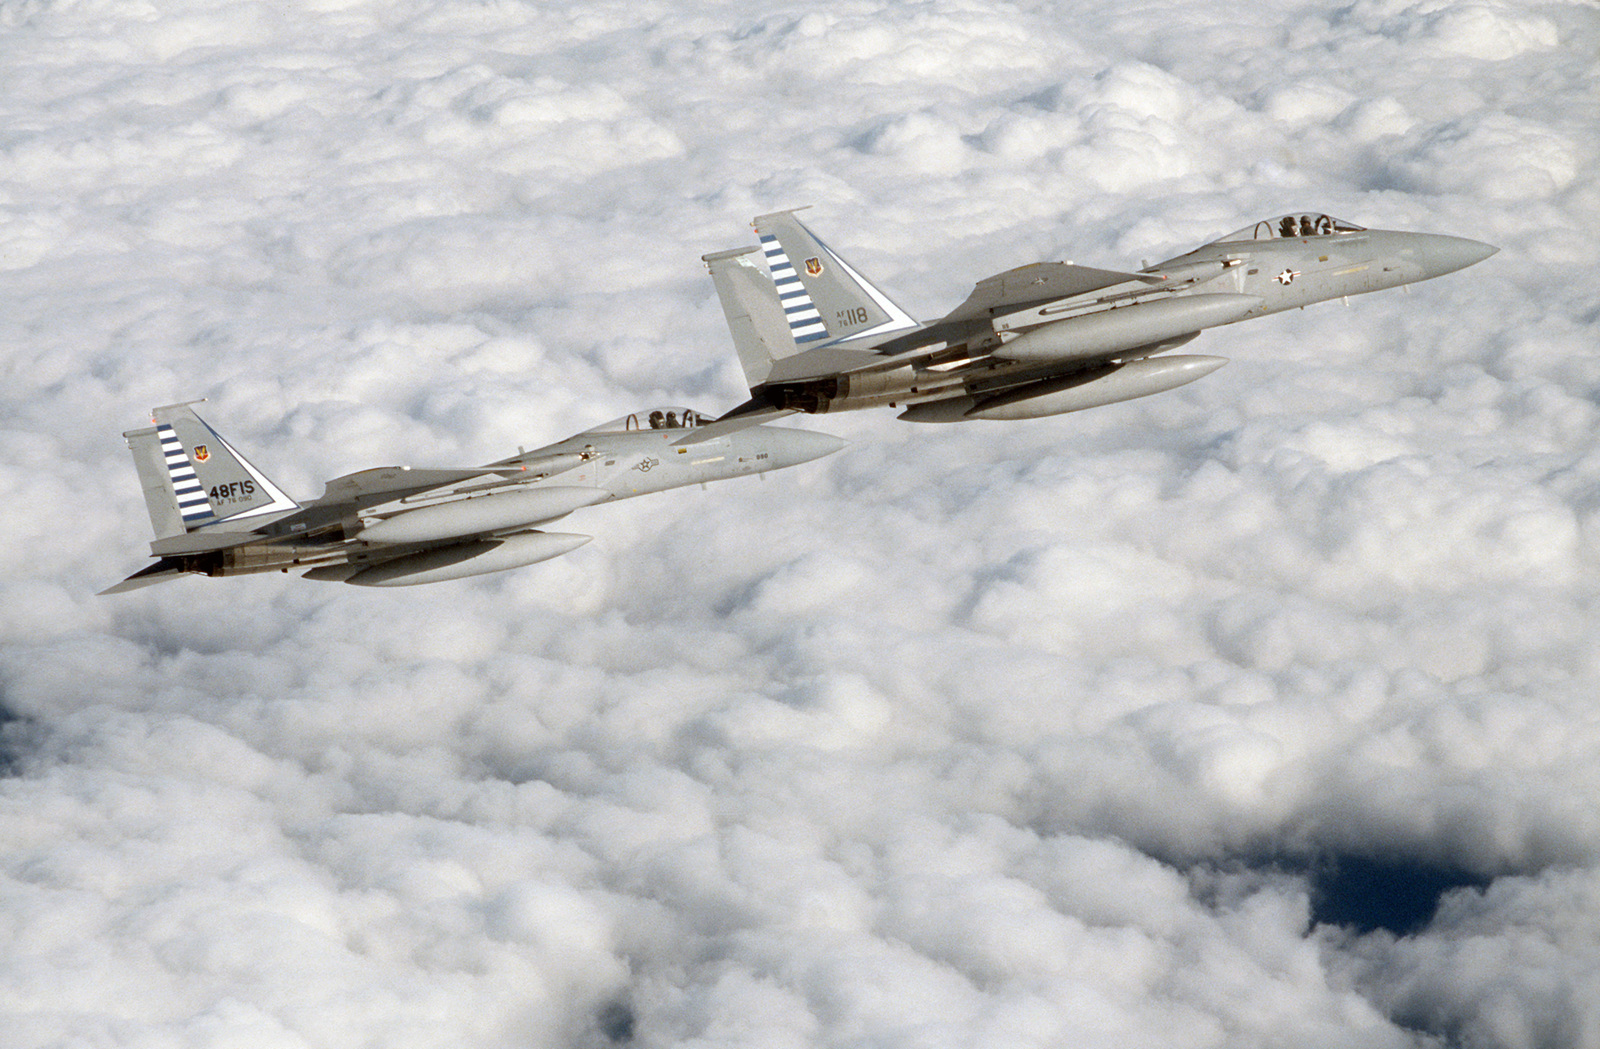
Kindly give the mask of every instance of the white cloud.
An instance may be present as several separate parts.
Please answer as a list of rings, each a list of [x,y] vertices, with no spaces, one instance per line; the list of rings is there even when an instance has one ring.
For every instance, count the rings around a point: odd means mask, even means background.
[[[993,3],[544,6],[437,3],[130,7],[45,3],[0,13],[1,376],[0,655],[0,1044],[409,1045],[1378,1045],[1585,1046],[1595,1043],[1596,685],[1595,263],[1594,15],[1585,4],[1362,2],[1346,9]],[[296,496],[364,465],[480,462],[658,401],[722,411],[745,394],[699,254],[751,241],[750,215],[809,202],[817,232],[919,315],[950,309],[982,275],[1047,257],[1118,267],[1180,251],[1262,215],[1315,206],[1367,225],[1477,236],[1504,249],[1486,264],[1415,288],[1210,332],[1204,345],[1234,362],[1201,384],[1149,399],[1034,423],[911,427],[884,411],[810,420],[854,442],[841,455],[788,472],[580,512],[595,544],[528,570],[391,594],[277,577],[182,581],[110,599],[92,594],[140,564],[146,520],[121,439],[150,406],[204,395],[207,417]],[[1317,927],[1315,860],[1332,854],[1473,875],[1408,936]]]

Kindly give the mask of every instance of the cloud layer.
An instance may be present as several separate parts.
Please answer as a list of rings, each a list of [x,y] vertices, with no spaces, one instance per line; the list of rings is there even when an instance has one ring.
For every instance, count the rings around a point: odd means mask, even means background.
[[[0,545],[0,1046],[646,1045],[1593,1046],[1600,1037],[1600,726],[1600,499],[1596,77],[1600,19],[1588,3],[1372,1],[1214,9],[1179,3],[511,4],[104,5],[45,1],[0,9],[0,345],[3,349]],[[596,542],[565,558],[503,575],[383,594],[280,577],[182,581],[111,599],[91,596],[142,563],[145,513],[119,434],[153,405],[205,396],[207,418],[294,495],[364,465],[481,462],[659,401],[725,411],[745,390],[699,254],[752,242],[750,215],[808,203],[817,233],[921,317],[949,310],[981,276],[1043,258],[1117,267],[1174,254],[1262,216],[1314,207],[1366,225],[1466,235],[1503,248],[1489,263],[1424,285],[1208,333],[1197,347],[1234,363],[1177,393],[1033,423],[909,426],[884,411],[810,420],[855,442],[839,456],[768,477],[582,511]],[[1418,930],[1368,930],[1318,921],[1340,858],[1461,875]]]

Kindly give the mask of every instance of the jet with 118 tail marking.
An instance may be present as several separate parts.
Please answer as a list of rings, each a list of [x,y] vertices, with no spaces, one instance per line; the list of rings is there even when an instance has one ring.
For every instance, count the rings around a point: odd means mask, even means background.
[[[1180,256],[1134,271],[1107,270],[1061,262],[1035,263],[983,279],[963,303],[939,320],[920,324],[822,242],[789,210],[754,219],[761,245],[705,255],[751,392],[751,400],[679,441],[687,445],[795,412],[818,413],[884,406],[902,408],[899,418],[920,422],[1030,419],[1085,409],[1169,390],[1201,378],[1227,363],[1222,356],[1169,353],[1211,328],[1307,305],[1427,280],[1472,265],[1497,252],[1488,244],[1453,236],[1368,229],[1319,213],[1285,215],[1253,224]],[[761,251],[767,273],[750,258]]]

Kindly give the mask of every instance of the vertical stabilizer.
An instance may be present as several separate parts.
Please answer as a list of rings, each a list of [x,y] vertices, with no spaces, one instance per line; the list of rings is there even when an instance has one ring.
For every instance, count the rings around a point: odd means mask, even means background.
[[[183,535],[186,531],[171,475],[163,453],[157,429],[149,427],[123,433],[132,452],[155,537],[160,539]]]
[[[757,232],[793,337],[802,350],[848,341],[868,340],[879,341],[892,334],[917,327],[917,322],[822,242],[790,210],[757,217],[752,224]]]
[[[799,350],[772,281],[752,260],[750,255],[758,249],[752,247],[715,253],[703,257],[710,270],[748,385],[753,389],[767,380],[776,360],[795,355]]]
[[[160,407],[153,411],[154,430],[134,431],[127,435],[135,456],[157,538],[163,538],[221,522],[248,519],[294,510],[298,506],[194,413],[187,404]]]

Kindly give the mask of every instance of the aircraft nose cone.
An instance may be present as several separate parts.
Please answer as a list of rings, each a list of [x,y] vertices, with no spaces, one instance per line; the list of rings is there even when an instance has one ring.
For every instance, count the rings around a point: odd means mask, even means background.
[[[830,434],[805,430],[784,430],[782,456],[788,460],[788,465],[794,465],[820,458],[833,453],[845,447],[848,442]]]
[[[1424,245],[1421,254],[1428,277],[1436,276],[1456,271],[1480,262],[1498,252],[1497,247],[1471,239],[1431,234]]]

